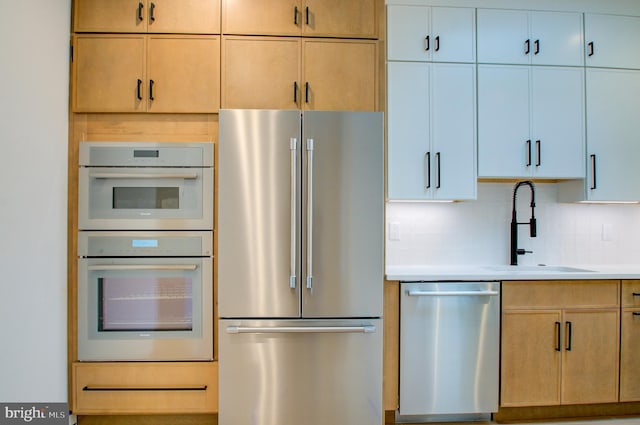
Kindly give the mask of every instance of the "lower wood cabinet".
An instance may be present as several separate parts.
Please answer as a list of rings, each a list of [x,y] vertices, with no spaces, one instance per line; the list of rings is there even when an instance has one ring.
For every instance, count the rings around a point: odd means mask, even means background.
[[[151,362],[121,363],[85,363],[75,362],[72,367],[72,396],[71,409],[73,414],[80,415],[129,414],[165,414],[216,413],[218,409],[218,362]]]
[[[622,286],[621,348],[620,381],[620,402],[636,401],[640,401],[640,281],[636,280],[623,281]]]
[[[502,292],[503,300],[501,366],[501,407],[532,406],[546,406],[566,404],[588,404],[617,402],[620,352],[620,281],[525,281],[503,282]]]

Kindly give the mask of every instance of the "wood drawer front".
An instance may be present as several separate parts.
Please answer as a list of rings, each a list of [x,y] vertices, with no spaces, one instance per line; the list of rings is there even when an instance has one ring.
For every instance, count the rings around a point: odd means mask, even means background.
[[[72,410],[74,414],[87,415],[96,414],[216,413],[218,398],[217,391],[218,366],[217,362],[193,362],[155,363],[73,363],[73,393]]]
[[[616,280],[595,280],[573,281],[560,280],[558,281],[511,281],[503,282],[502,291],[502,297],[503,309],[524,308],[587,308],[618,307],[620,297],[619,292],[620,282]]]
[[[628,308],[640,308],[640,280],[628,280],[622,282],[622,306]]]

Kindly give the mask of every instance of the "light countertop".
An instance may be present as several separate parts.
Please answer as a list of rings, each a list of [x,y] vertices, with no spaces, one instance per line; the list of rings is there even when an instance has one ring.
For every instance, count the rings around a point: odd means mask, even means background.
[[[443,265],[435,266],[427,265],[405,266],[386,266],[386,279],[390,281],[490,281],[513,280],[575,280],[610,279],[640,279],[640,264],[636,265],[575,265],[519,266],[497,265]]]

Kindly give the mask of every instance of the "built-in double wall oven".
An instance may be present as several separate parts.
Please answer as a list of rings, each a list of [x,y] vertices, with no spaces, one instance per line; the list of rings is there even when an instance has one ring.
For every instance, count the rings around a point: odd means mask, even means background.
[[[213,355],[213,145],[209,143],[161,143],[81,142],[79,154],[77,330],[78,334],[78,361],[144,361],[211,360]]]

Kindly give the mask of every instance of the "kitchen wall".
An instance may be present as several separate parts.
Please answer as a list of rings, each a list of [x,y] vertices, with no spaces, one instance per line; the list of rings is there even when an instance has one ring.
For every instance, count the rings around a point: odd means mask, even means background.
[[[21,0],[0,2],[0,51],[2,58],[0,85],[0,181],[2,185],[0,204],[0,393],[0,402],[67,402],[66,327],[67,276],[66,272],[68,100],[70,0]]]
[[[478,199],[474,201],[450,203],[388,203],[387,212],[386,266],[416,265],[448,265],[509,264],[510,226],[514,183],[505,183],[480,183],[478,187]],[[554,265],[590,265],[638,264],[640,260],[640,204],[613,205],[609,204],[570,204],[557,202],[558,185],[554,183],[536,183],[536,213],[538,233],[536,238],[529,238],[529,226],[519,226],[519,247],[534,251],[519,258],[519,263],[525,265],[543,264]],[[518,192],[517,212],[518,222],[527,222],[531,214],[529,187],[521,187]]]

